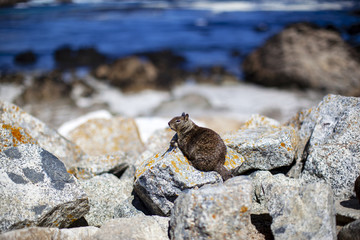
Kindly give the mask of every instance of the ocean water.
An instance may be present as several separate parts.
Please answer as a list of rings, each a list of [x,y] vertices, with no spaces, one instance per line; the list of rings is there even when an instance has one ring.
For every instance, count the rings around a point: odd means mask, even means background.
[[[59,4],[53,1],[41,0],[18,5],[13,8],[0,9],[0,71],[25,70],[47,70],[55,67],[53,56],[54,50],[65,45],[69,45],[75,49],[81,47],[95,47],[101,52],[113,58],[125,56],[140,52],[170,49],[187,59],[185,68],[193,68],[203,66],[222,65],[235,74],[241,74],[240,65],[245,56],[265,42],[267,38],[280,31],[288,24],[303,21],[312,22],[322,26],[333,26],[340,30],[345,40],[354,43],[360,43],[359,36],[351,36],[347,34],[346,29],[353,24],[360,22],[360,17],[349,13],[360,6],[358,1],[317,1],[313,0],[303,1],[290,0],[262,1],[119,1],[85,0],[75,0],[73,4]],[[28,66],[19,66],[14,63],[14,55],[27,50],[31,50],[37,54],[38,59],[36,64]]]

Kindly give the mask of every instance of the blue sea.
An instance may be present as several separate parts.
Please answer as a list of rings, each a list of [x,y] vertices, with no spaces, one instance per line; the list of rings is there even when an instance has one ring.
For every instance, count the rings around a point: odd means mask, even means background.
[[[324,27],[332,26],[338,29],[345,40],[355,44],[360,42],[360,35],[348,35],[346,29],[352,25],[360,22],[360,17],[350,13],[355,9],[359,9],[359,3],[355,1],[319,1],[311,0],[235,1],[175,1],[132,1],[76,0],[70,4],[60,4],[55,1],[33,1],[10,8],[0,9],[0,71],[27,70],[48,70],[55,67],[53,56],[54,50],[67,44],[75,49],[82,47],[95,47],[99,51],[113,58],[117,58],[141,52],[154,51],[165,49],[170,49],[187,59],[185,67],[190,69],[202,66],[222,65],[235,74],[241,74],[240,65],[245,56],[261,45],[270,37],[283,29],[286,25],[296,22],[311,22]],[[14,55],[27,50],[31,50],[38,55],[38,60],[34,65],[26,66],[19,66],[14,63]]]

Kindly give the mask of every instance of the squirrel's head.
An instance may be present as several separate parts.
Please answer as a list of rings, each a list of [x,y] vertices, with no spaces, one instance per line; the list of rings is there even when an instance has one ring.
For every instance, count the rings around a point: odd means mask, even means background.
[[[185,130],[192,126],[192,122],[189,118],[189,115],[184,113],[183,112],[181,116],[174,117],[174,118],[170,120],[168,124],[171,129],[177,132],[180,132]]]

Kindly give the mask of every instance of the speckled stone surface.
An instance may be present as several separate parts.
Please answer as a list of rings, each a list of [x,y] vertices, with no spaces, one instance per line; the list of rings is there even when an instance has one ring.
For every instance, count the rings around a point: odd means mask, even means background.
[[[294,128],[286,126],[281,126],[276,121],[259,115],[254,115],[245,125],[245,126],[238,131],[224,136],[224,141],[227,146],[233,149],[243,156],[245,160],[241,166],[236,171],[238,175],[249,170],[269,170],[285,166],[289,166],[293,161],[295,153],[296,146],[298,142],[297,134]]]
[[[81,147],[81,149],[89,155],[106,155],[115,154],[119,152],[134,152],[140,154],[145,149],[140,137],[136,122],[130,118],[115,117],[110,119],[91,119],[76,128],[69,133],[69,139]]]
[[[46,150],[50,152],[60,159],[67,167],[81,159],[83,153],[79,147],[67,140],[55,131],[38,119],[28,114],[17,106],[10,103],[0,101],[0,152],[10,147],[15,147],[20,145],[29,143],[32,144],[37,144]]]
[[[171,216],[170,225],[170,233],[171,239],[177,240],[184,239],[249,239],[249,231],[251,223],[250,216],[252,188],[251,181],[247,176],[240,176],[228,180],[224,184],[208,185],[196,190],[192,190],[187,193],[181,194],[175,202],[175,206]]]
[[[203,172],[196,169],[191,165],[178,148],[177,148],[172,151],[162,156],[163,153],[159,153],[143,162],[140,167],[137,168],[134,189],[147,206],[156,214],[165,216],[169,216],[174,201],[181,192],[197,187],[200,187],[206,184],[210,184],[222,182],[221,176],[217,173],[213,171],[209,172]],[[228,148],[228,153],[226,157],[225,167],[229,169],[233,169],[238,166],[243,162],[243,158],[234,151]]]
[[[31,226],[62,227],[66,227],[76,220],[86,214],[89,210],[88,200],[86,195],[75,178],[67,172],[64,164],[56,157],[52,154],[36,145],[24,144],[17,147],[9,148],[0,153],[0,190],[1,194],[0,215],[0,232]]]
[[[360,175],[360,105],[360,98],[350,97],[346,97],[335,95],[327,95],[312,112],[311,114],[316,116],[312,133],[304,154],[306,157],[301,178],[308,182],[312,182],[323,181],[327,183],[332,187],[336,199],[341,200],[349,199],[351,196],[355,197],[354,188],[355,179]]]

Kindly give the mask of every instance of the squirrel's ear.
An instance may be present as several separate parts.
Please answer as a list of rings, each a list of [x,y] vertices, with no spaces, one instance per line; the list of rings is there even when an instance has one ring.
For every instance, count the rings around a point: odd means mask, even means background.
[[[189,117],[189,114],[186,114],[185,117],[185,121],[187,121]]]
[[[185,112],[183,112],[181,116],[184,117],[185,117]]]

